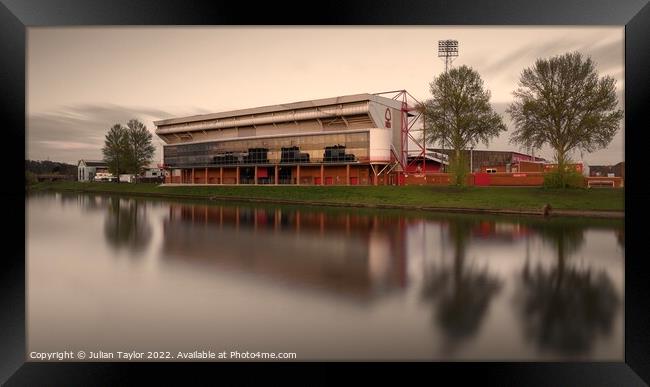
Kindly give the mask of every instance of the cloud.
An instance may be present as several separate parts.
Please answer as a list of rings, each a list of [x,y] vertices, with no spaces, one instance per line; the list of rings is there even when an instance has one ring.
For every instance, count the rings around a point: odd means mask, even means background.
[[[69,150],[92,149],[96,149],[96,144],[94,143],[70,142],[62,141],[39,141],[43,146],[52,148],[53,149]]]
[[[532,66],[536,58],[544,58],[576,50],[580,47],[580,42],[567,37],[560,40],[544,41],[537,44],[531,43],[520,48],[487,64],[486,66],[482,68],[484,73],[496,73],[500,74],[504,72],[504,69],[511,68],[518,62],[524,59],[531,62],[526,66]]]
[[[183,115],[204,114],[206,110],[192,108],[171,112],[153,108],[143,107],[130,107],[111,104],[82,104],[71,106],[64,106],[54,111],[33,113],[28,116],[26,139],[26,151],[28,159],[37,160],[42,160],[46,159],[77,164],[78,159],[102,159],[102,154],[101,150],[106,132],[110,127],[117,123],[125,124],[130,119],[140,119],[152,133],[156,129],[152,121]],[[153,142],[156,149],[154,160],[159,160],[162,142],[155,134]]]
[[[548,58],[570,52],[578,51],[591,58],[596,63],[596,67],[600,76],[609,75],[619,80],[617,87],[622,87],[622,74],[624,65],[623,56],[623,39],[603,39],[599,37],[587,41],[567,35],[560,39],[546,40],[530,43],[516,49],[513,48],[510,52],[491,61],[486,61],[485,65],[481,65],[479,60],[477,67],[483,77],[495,90],[501,92],[496,94],[501,100],[507,97],[503,92],[504,88],[515,88],[518,82],[523,69],[533,66],[536,59],[541,58]]]
[[[587,47],[583,50],[586,54],[590,55],[596,64],[596,67],[599,73],[608,72],[618,73],[623,71],[624,63],[624,49],[623,42],[619,40],[597,45],[594,47]]]

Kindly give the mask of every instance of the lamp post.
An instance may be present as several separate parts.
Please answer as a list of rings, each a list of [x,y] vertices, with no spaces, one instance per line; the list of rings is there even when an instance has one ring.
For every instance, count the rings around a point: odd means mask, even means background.
[[[470,149],[470,173],[473,173],[473,150],[474,146],[473,145]]]
[[[446,39],[448,40],[438,40],[438,57],[443,59],[445,63],[445,73],[447,73],[449,66],[458,55],[458,40]],[[444,135],[442,141],[442,148],[444,154],[445,146]],[[446,119],[446,112],[444,112],[445,116]],[[445,170],[446,173],[446,167]]]

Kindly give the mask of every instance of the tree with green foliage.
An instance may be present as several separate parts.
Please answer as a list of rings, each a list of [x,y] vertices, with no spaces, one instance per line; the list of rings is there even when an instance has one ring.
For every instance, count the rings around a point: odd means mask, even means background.
[[[495,112],[489,102],[491,95],[490,91],[485,89],[483,81],[478,73],[470,67],[463,65],[440,75],[431,82],[430,87],[432,98],[424,102],[424,132],[426,136],[425,143],[432,144],[438,143],[443,146],[448,145],[452,151],[449,168],[452,175],[452,184],[465,186],[468,170],[467,160],[463,156],[464,151],[482,141],[486,146],[490,139],[499,135],[506,127],[500,115]]]
[[[108,165],[109,170],[113,175],[118,176],[122,173],[126,172],[127,168],[127,160],[129,144],[126,129],[120,124],[114,124],[109,130],[105,137],[105,143],[103,149],[102,149],[104,160]]]
[[[116,124],[112,126],[106,135],[103,150],[104,160],[108,164],[110,172],[117,176],[124,173],[140,174],[145,167],[150,163],[154,156],[155,149],[152,143],[152,135],[143,123],[135,119],[128,121],[127,125]]]
[[[611,76],[599,77],[595,63],[588,57],[584,57],[579,51],[545,59],[538,59],[532,67],[524,69],[520,77],[518,88],[514,92],[515,101],[506,110],[511,116],[516,127],[510,142],[538,148],[548,144],[554,151],[554,156],[558,167],[556,171],[558,186],[565,187],[568,175],[567,168],[570,153],[577,149],[589,153],[607,146],[618,130],[624,112],[617,108],[615,80]]]
[[[145,167],[150,163],[153,158],[155,148],[152,143],[152,135],[143,123],[135,119],[133,119],[128,121],[126,128],[126,133],[128,145],[128,151],[127,162],[129,172],[135,174],[140,174]]]

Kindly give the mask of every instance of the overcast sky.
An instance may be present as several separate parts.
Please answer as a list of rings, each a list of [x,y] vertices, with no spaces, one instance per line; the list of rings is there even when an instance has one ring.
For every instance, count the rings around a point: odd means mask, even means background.
[[[35,160],[49,160],[76,163],[81,158],[100,159],[105,132],[114,124],[138,117],[154,132],[153,121],[177,116],[207,113],[353,94],[405,89],[421,101],[429,97],[429,82],[444,70],[444,63],[437,56],[437,40],[454,39],[459,40],[460,54],[453,64],[470,66],[479,72],[492,95],[491,101],[497,112],[502,113],[509,130],[491,143],[489,150],[520,150],[507,142],[513,125],[505,111],[523,69],[532,65],[537,57],[548,57],[576,50],[592,57],[601,76],[610,75],[616,79],[620,107],[624,107],[624,27],[618,27],[359,27],[238,27],[88,27],[28,27],[27,70],[27,158]],[[622,127],[608,148],[581,157],[591,165],[616,163],[624,160],[624,133]],[[161,159],[162,142],[154,135],[157,162]],[[542,149],[535,154],[552,159],[549,149]],[[573,158],[581,159],[579,151]]]

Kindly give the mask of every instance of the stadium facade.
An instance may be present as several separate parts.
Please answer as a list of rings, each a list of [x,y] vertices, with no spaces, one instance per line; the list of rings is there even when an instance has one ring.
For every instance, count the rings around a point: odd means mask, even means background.
[[[156,133],[165,143],[163,150],[163,164],[170,173],[165,182],[180,184],[278,184],[307,185],[354,185],[395,184],[403,142],[403,114],[414,115],[405,110],[401,101],[373,94],[358,94],[330,98],[155,121]]]

